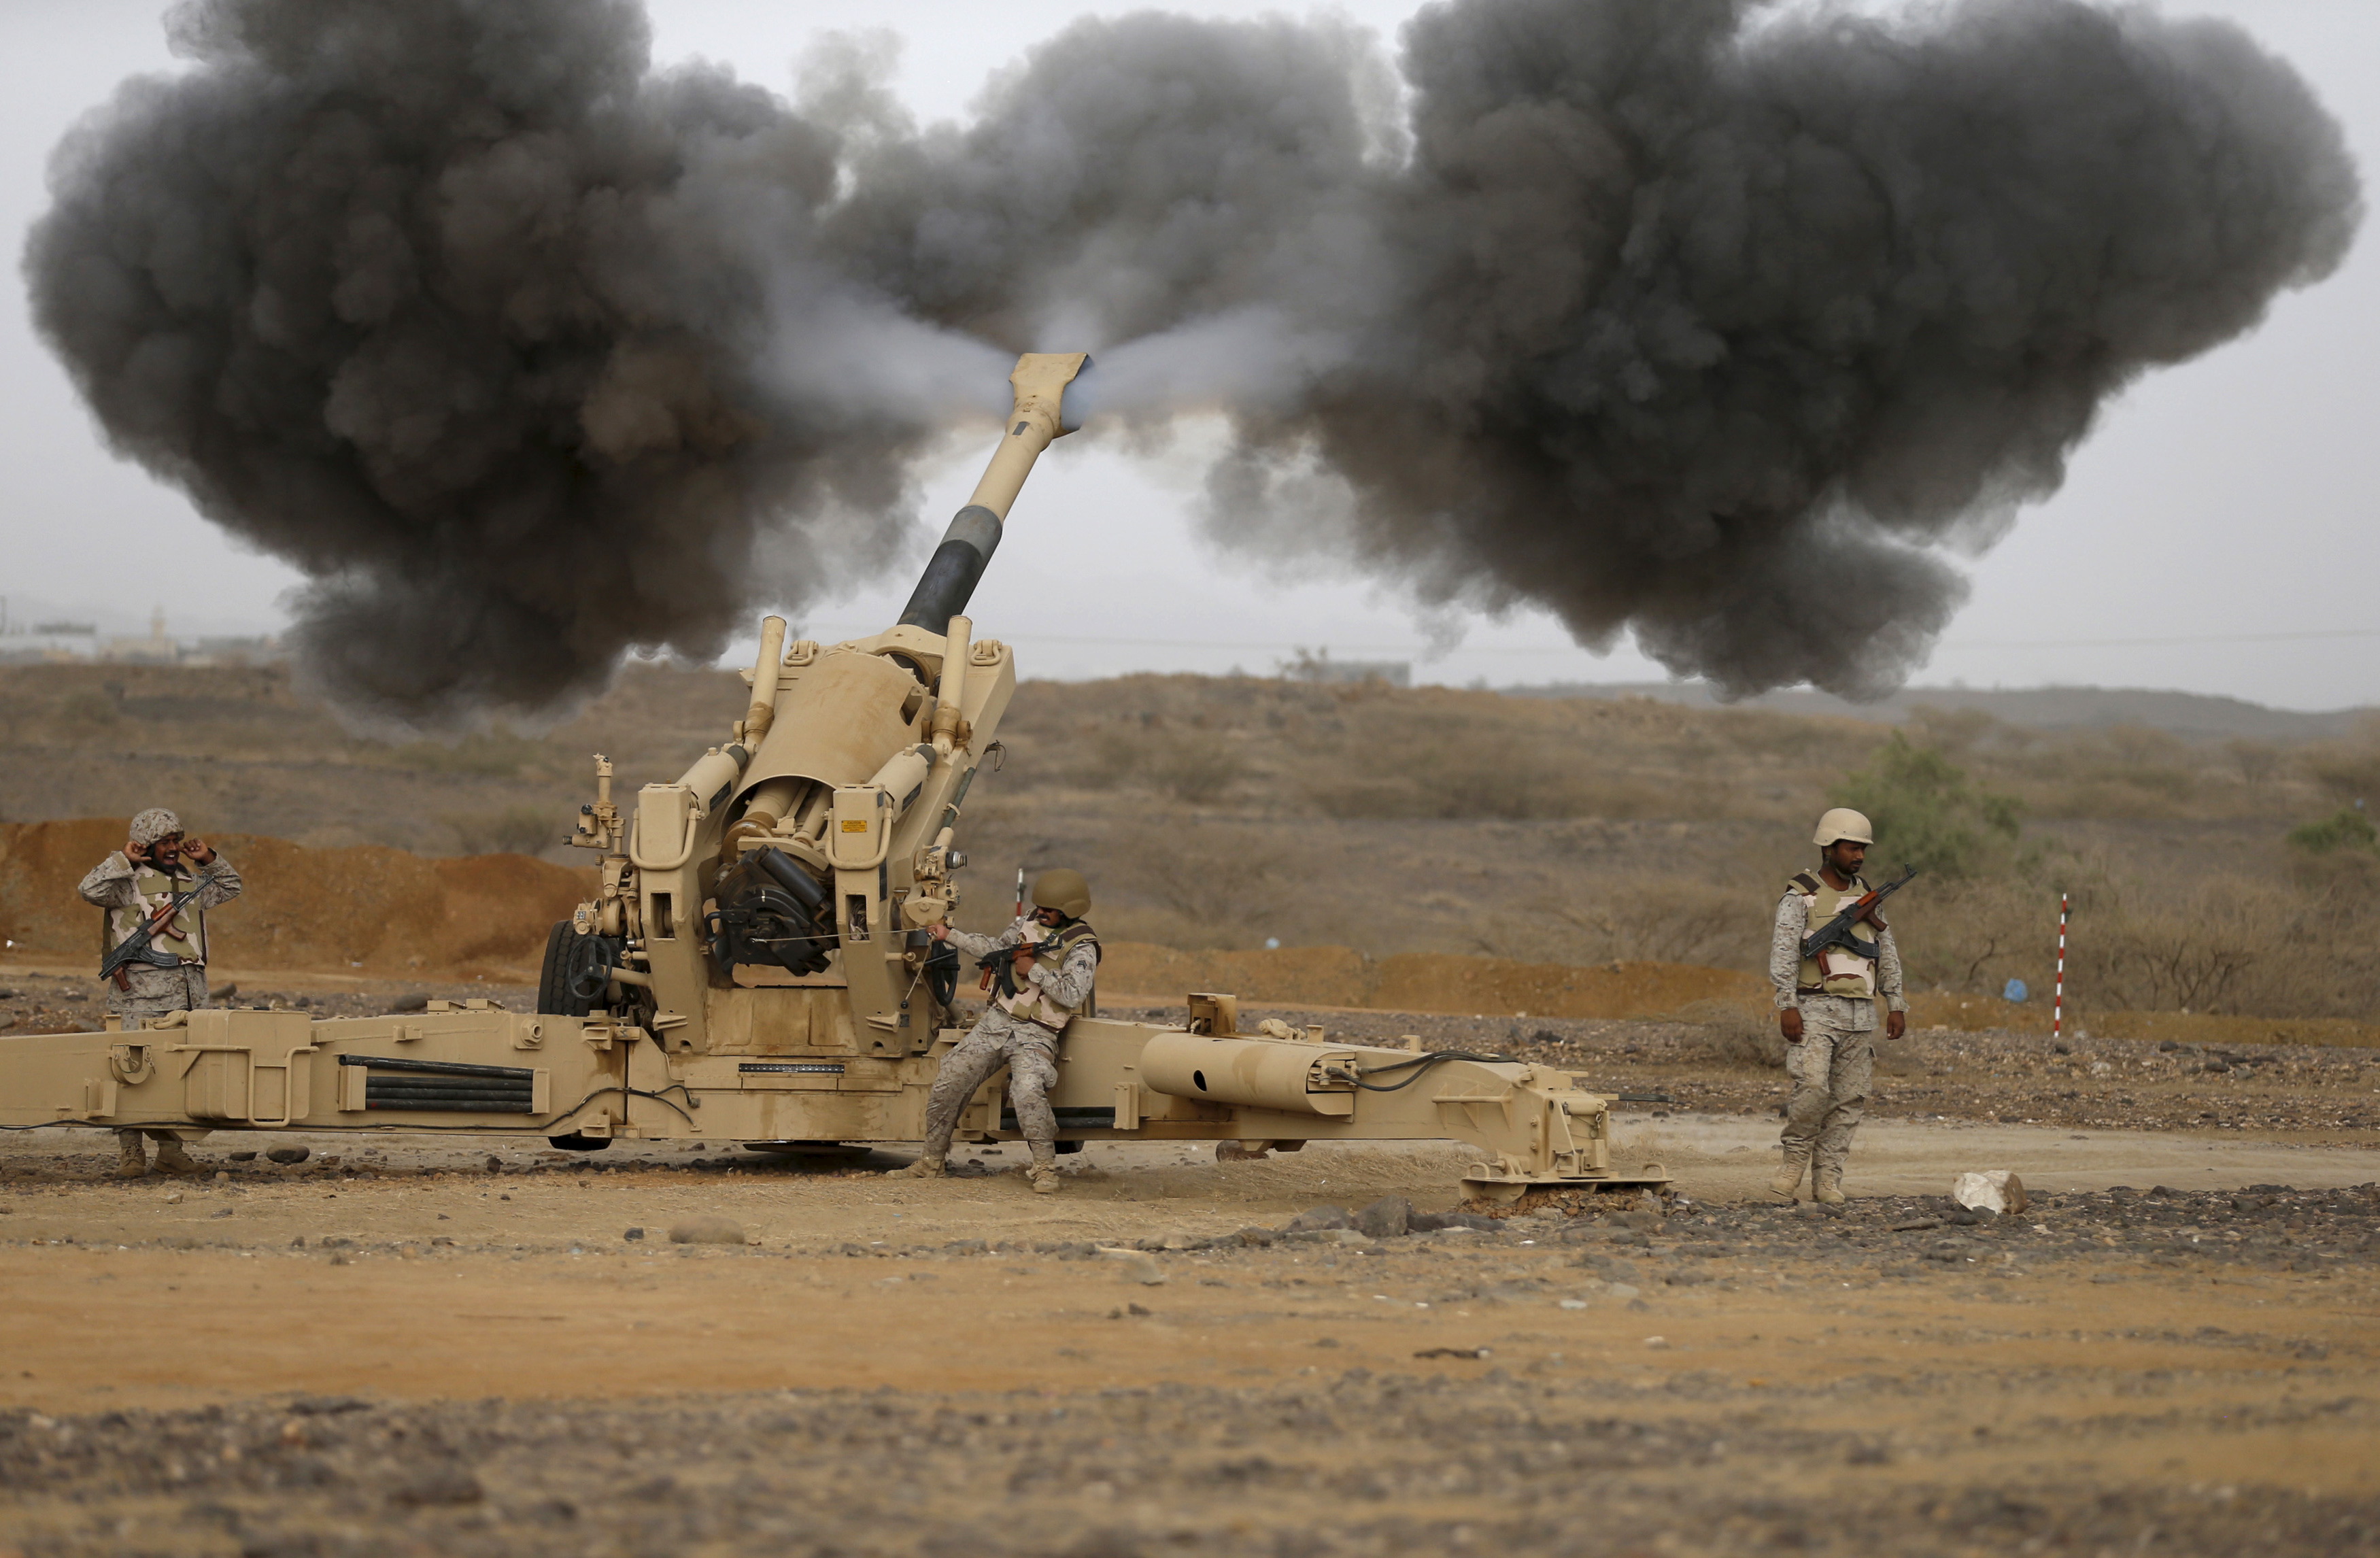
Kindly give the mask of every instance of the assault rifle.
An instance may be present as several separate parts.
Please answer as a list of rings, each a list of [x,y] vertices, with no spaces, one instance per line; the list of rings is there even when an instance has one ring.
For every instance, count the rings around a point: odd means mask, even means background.
[[[1805,959],[1814,957],[1826,949],[1839,946],[1856,955],[1865,955],[1853,937],[1853,927],[1863,919],[1868,919],[1883,900],[1909,882],[1919,871],[1912,866],[1905,866],[1903,876],[1870,891],[1838,912],[1826,924],[1805,934],[1801,943],[1801,955]]]
[[[1048,950],[1045,943],[1023,942],[1011,946],[996,948],[978,960],[978,967],[982,971],[978,988],[989,992],[996,983],[1002,996],[1012,996],[1019,993],[1014,967],[1017,957],[1028,955],[1038,955]]]
[[[98,975],[103,980],[112,980],[120,991],[129,992],[128,968],[133,964],[175,969],[183,966],[181,958],[153,949],[152,941],[207,884],[203,879],[185,892],[174,895],[169,902],[148,916],[104,957]]]

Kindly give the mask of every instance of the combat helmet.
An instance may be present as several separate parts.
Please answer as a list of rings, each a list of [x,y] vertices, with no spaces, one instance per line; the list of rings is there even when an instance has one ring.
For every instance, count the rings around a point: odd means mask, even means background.
[[[1817,822],[1813,842],[1822,847],[1844,841],[1874,845],[1873,828],[1868,818],[1859,811],[1844,808],[1835,808],[1826,811]]]
[[[1036,907],[1058,909],[1070,919],[1082,919],[1087,912],[1091,904],[1090,891],[1086,878],[1079,872],[1065,868],[1044,872],[1034,882],[1031,896]]]

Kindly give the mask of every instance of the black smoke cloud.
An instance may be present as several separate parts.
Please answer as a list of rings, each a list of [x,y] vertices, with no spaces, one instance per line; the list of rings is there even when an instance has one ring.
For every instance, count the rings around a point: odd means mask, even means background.
[[[599,685],[632,645],[713,652],[751,602],[889,558],[910,505],[909,468],[951,395],[894,393],[889,375],[931,363],[956,380],[1005,372],[994,349],[937,339],[825,259],[815,228],[837,180],[837,142],[764,92],[709,70],[650,73],[644,13],[632,0],[204,0],[173,13],[174,43],[196,67],[175,79],[134,80],[61,147],[53,167],[56,203],[31,234],[26,262],[37,319],[118,449],[185,489],[215,523],[313,576],[298,609],[303,661],[368,711],[431,724],[481,708],[533,708]]]
[[[300,631],[330,676],[379,707],[417,720],[543,701],[598,683],[631,645],[708,651],[758,598],[801,601],[900,554],[917,457],[1014,349],[1097,347],[1108,408],[1140,424],[1220,409],[1234,435],[1208,486],[1210,529],[1241,547],[1330,552],[1446,605],[1550,608],[1588,644],[1630,632],[1668,664],[1741,692],[1804,680],[1853,695],[1888,688],[1921,656],[1961,597],[1949,553],[1989,543],[2019,503],[2052,491],[2101,403],[2143,371],[2195,356],[2254,325],[2275,294],[2335,269],[2360,219],[2359,183],[2338,128],[2298,78],[2234,28],[2066,0],[1952,0],[1895,16],[1730,0],[1446,0],[1406,28],[1400,76],[1358,32],[1331,23],[1215,23],[1155,13],[1076,23],[995,81],[974,125],[915,130],[866,77],[864,49],[823,57],[799,110],[712,72],[650,73],[640,15],[618,0],[212,0],[177,13],[192,72],[130,87],[60,151],[56,203],[28,248],[37,316],[121,449],[188,489],[212,518],[314,574]]]

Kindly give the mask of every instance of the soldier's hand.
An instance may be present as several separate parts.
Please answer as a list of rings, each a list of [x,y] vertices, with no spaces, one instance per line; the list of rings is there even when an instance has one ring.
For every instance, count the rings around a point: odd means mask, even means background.
[[[1886,1034],[1888,1040],[1897,1041],[1902,1038],[1906,1029],[1906,1014],[1898,1010],[1888,1012],[1887,1018]]]
[[[185,838],[181,846],[181,852],[184,858],[201,867],[212,864],[215,858],[214,851],[203,840]]]
[[[1020,979],[1030,973],[1035,965],[1035,957],[1030,951],[1020,951],[1014,959],[1014,966],[1016,976]]]
[[[929,935],[937,943],[946,941],[949,933],[949,925],[942,921],[937,921],[927,927]]]
[[[149,856],[148,846],[138,842],[128,840],[122,852],[129,863],[138,866],[147,863]]]
[[[1803,1015],[1797,1007],[1788,1007],[1779,1012],[1779,1026],[1782,1036],[1789,1044],[1800,1042],[1803,1036]]]

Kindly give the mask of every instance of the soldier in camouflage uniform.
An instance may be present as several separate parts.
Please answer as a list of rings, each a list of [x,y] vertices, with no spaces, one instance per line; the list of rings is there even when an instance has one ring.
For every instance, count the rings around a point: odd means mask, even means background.
[[[1793,1199],[1805,1171],[1811,1175],[1813,1199],[1825,1205],[1842,1204],[1841,1178],[1849,1150],[1871,1089],[1876,1000],[1881,995],[1889,1008],[1884,1028],[1888,1041],[1902,1038],[1906,1021],[1900,960],[1892,932],[1874,913],[1852,929],[1859,952],[1831,947],[1806,960],[1800,954],[1803,937],[1869,890],[1859,873],[1873,836],[1868,820],[1857,811],[1839,808],[1824,813],[1814,837],[1822,849],[1820,868],[1791,877],[1776,910],[1769,970],[1793,1086],[1782,1135],[1783,1165],[1769,1188],[1785,1200]]]
[[[179,960],[175,967],[128,963],[106,989],[107,1009],[127,1026],[138,1027],[141,1019],[207,1007],[208,1000],[205,911],[236,898],[244,885],[236,870],[202,840],[186,839],[179,821],[170,809],[150,809],[131,819],[127,845],[96,866],[79,884],[81,897],[103,909],[103,947],[110,952],[149,917],[196,884],[200,891],[152,939],[152,949]],[[121,1177],[138,1177],[149,1172],[142,1131],[118,1130]],[[196,1166],[171,1132],[155,1132],[159,1172],[191,1172]]]
[[[1087,882],[1075,870],[1045,872],[1033,885],[1034,912],[1016,920],[997,938],[976,935],[937,923],[930,934],[979,959],[1009,947],[1028,946],[1000,976],[982,1019],[942,1061],[929,1097],[924,1153],[913,1165],[894,1172],[922,1178],[941,1175],[959,1114],[982,1084],[1004,1064],[1009,1071],[1009,1095],[1032,1157],[1027,1176],[1036,1193],[1055,1193],[1062,1186],[1056,1164],[1056,1121],[1047,1095],[1057,1084],[1057,1046],[1066,1023],[1091,1000],[1099,952],[1096,934],[1082,918],[1091,905]]]

